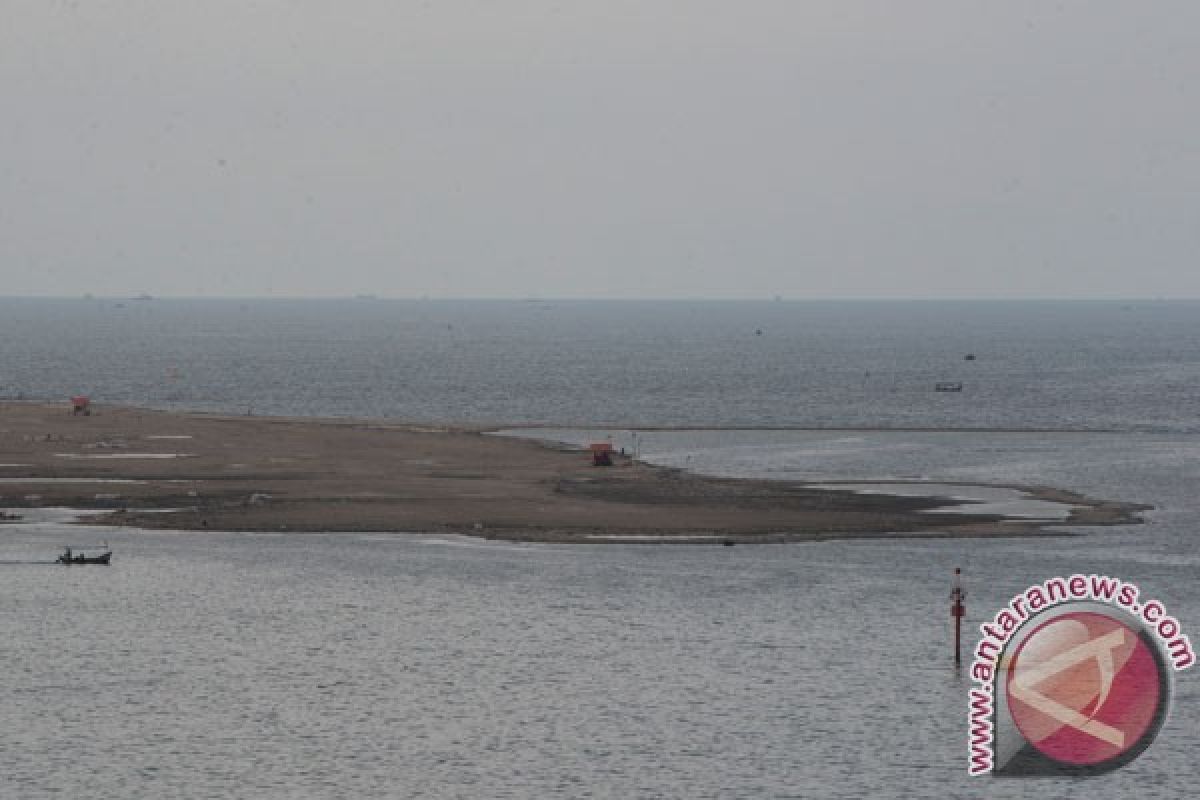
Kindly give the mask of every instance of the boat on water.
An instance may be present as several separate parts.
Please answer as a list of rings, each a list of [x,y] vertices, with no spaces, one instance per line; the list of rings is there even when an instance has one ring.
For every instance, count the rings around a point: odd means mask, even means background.
[[[935,384],[935,390],[939,392],[961,392],[963,388],[962,382],[950,382],[939,382]]]
[[[101,553],[93,555],[89,555],[82,551],[73,551],[71,547],[66,547],[63,554],[59,556],[56,563],[67,565],[92,564],[109,565],[111,560],[112,552],[110,548]]]

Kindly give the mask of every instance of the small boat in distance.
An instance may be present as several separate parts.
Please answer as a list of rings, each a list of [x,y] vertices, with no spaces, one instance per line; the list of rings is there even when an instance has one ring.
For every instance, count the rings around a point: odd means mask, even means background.
[[[67,565],[86,564],[92,564],[109,565],[112,554],[111,549],[106,549],[105,552],[89,556],[84,551],[73,552],[72,548],[66,547],[63,554],[58,557],[56,563]]]
[[[960,382],[950,382],[939,382],[935,384],[935,390],[939,392],[961,392],[963,388],[963,384]]]

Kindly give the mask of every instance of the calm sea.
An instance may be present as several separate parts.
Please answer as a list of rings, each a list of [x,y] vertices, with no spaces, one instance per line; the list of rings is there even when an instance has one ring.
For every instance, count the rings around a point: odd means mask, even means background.
[[[1087,303],[881,302],[510,302],[346,300],[342,301],[0,300],[0,396],[60,397],[88,392],[101,402],[277,414],[388,416],[406,420],[503,423],[671,425],[930,426],[1107,428],[1200,432],[1200,302]],[[963,382],[963,394],[933,392],[939,381]]]
[[[1087,781],[967,779],[965,736],[966,678],[952,667],[947,593],[954,565],[967,574],[969,624],[987,620],[1013,593],[1055,574],[1096,571],[1138,582],[1199,638],[1200,406],[1200,303],[666,303],[262,301],[1,300],[0,396],[57,398],[85,390],[102,402],[261,413],[388,416],[396,419],[544,424],[542,436],[572,440],[602,434],[631,445],[636,425],[1053,428],[1061,432],[699,431],[638,433],[638,445],[649,460],[710,472],[798,480],[885,478],[1042,483],[1156,505],[1146,524],[1043,540],[840,542],[760,547],[574,546],[522,545],[443,536],[195,534],[65,528],[58,520],[0,529],[0,697],[0,797],[166,798],[571,797],[1180,797],[1193,792],[1200,678],[1180,673],[1172,712],[1155,745],[1123,770]],[[64,569],[46,563],[61,544],[105,540],[117,548],[113,568]],[[934,393],[936,381],[961,381],[962,393]]]

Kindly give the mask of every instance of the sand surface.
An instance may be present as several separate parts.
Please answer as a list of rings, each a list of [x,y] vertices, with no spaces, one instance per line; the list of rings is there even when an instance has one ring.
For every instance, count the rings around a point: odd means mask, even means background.
[[[930,536],[1028,535],[1045,532],[1044,523],[978,515],[921,513],[952,502],[936,498],[852,493],[783,482],[711,478],[619,459],[613,468],[592,468],[588,454],[466,429],[429,429],[384,422],[226,416],[98,406],[91,416],[72,416],[65,404],[5,403],[0,404],[0,507],[63,506],[117,511],[90,521],[153,528],[247,531],[354,531],[455,532],[489,537],[549,541],[778,541],[860,536],[913,535]],[[1120,524],[1135,522],[1142,507],[1101,502],[1044,487],[1033,495],[1075,506],[1067,524]]]

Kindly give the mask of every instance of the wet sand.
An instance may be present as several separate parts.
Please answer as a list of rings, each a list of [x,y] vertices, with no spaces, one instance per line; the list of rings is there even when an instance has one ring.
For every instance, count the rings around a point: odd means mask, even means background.
[[[235,531],[356,531],[449,532],[514,540],[581,542],[626,541],[797,541],[841,537],[1043,535],[1063,532],[1062,525],[1107,525],[1137,522],[1141,506],[1101,502],[1056,489],[1021,487],[1036,497],[1074,506],[1068,520],[1052,522],[1006,519],[992,515],[932,514],[923,511],[955,504],[951,499],[854,493],[784,482],[712,478],[620,459],[612,468],[592,468],[589,454],[467,429],[431,429],[381,421],[248,417],[98,406],[91,416],[73,416],[65,404],[0,403],[0,507],[61,506],[115,511],[88,521],[148,528]]]

